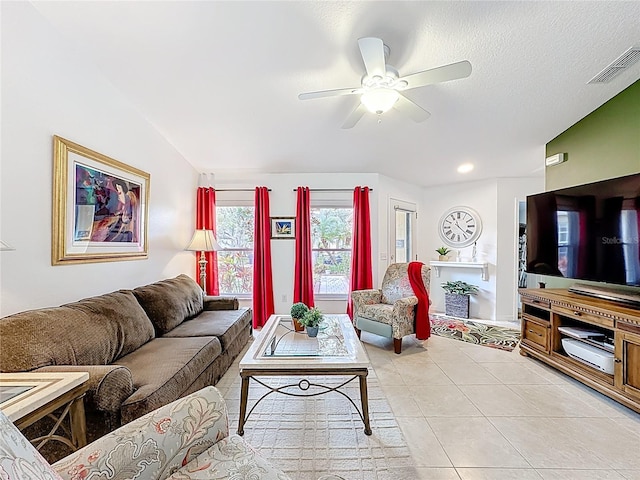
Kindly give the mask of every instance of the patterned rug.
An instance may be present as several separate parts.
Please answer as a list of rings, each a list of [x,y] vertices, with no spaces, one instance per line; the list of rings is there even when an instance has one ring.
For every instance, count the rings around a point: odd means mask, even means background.
[[[272,394],[260,403],[250,416],[244,427],[244,438],[266,458],[283,470],[294,480],[317,480],[321,475],[334,474],[350,480],[416,480],[419,476],[415,469],[408,447],[384,394],[374,377],[370,376],[368,382],[369,404],[372,436],[365,435],[362,420],[348,400],[336,393],[304,398],[295,398],[281,394]],[[235,433],[238,419],[240,382],[238,377],[227,387],[224,394],[229,411],[230,430]],[[252,381],[249,390],[249,409],[266,390]],[[262,377],[272,386],[296,383],[301,379],[293,377]],[[342,389],[359,405],[359,389],[357,380]],[[312,377],[313,382],[332,385],[346,377]]]
[[[520,331],[513,329],[502,327],[489,325],[464,319],[449,317],[444,315],[430,314],[432,333],[437,335],[462,341],[508,351],[512,351],[516,346],[520,339]]]

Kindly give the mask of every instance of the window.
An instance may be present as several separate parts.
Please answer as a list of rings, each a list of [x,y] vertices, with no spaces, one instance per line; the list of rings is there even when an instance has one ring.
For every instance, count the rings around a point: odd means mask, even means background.
[[[311,207],[311,234],[313,265],[313,287],[315,296],[334,296],[345,297],[349,293],[351,257],[352,249],[351,245],[353,214],[353,207]]]
[[[217,252],[218,266],[219,290],[221,295],[233,295],[243,297],[251,297],[253,288],[253,259],[254,237],[254,206],[216,206],[217,232],[217,241],[223,249]]]

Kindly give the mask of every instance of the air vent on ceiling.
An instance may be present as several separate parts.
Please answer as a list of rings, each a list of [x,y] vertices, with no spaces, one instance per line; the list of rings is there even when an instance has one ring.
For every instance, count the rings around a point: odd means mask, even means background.
[[[612,80],[616,76],[639,60],[640,60],[640,47],[635,46],[630,48],[608,66],[589,81],[588,84],[602,83],[606,83]]]

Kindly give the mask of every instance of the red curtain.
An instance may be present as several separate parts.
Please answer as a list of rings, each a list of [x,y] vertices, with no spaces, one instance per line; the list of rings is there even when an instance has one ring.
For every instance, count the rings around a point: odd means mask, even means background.
[[[263,326],[271,315],[275,312],[273,294],[270,231],[269,194],[267,187],[256,187],[255,192],[254,256],[253,285],[253,328],[258,328]]]
[[[429,316],[429,296],[422,278],[422,262],[410,262],[408,266],[408,275],[411,286],[418,300],[415,317],[415,326],[416,338],[420,340],[425,340],[429,338],[431,333],[431,328]]]
[[[211,187],[199,187],[197,191],[196,220],[196,229],[202,229],[213,230],[217,240],[216,227],[215,204],[215,189]],[[216,252],[205,252],[205,257],[207,261],[206,272],[206,291],[208,295],[219,295],[217,256]],[[196,259],[196,279],[200,280],[200,268],[198,262],[200,258],[200,252],[197,252]]]
[[[357,186],[354,190],[353,203],[353,224],[352,247],[350,291],[368,289],[372,289],[372,269],[371,246],[370,216],[369,199],[369,188]],[[350,295],[347,301],[347,314],[353,319],[352,303]]]
[[[310,207],[310,189],[307,187],[297,187],[297,199],[295,233],[295,254],[294,277],[294,294],[293,303],[302,302],[310,307],[314,306],[313,283],[311,236]]]

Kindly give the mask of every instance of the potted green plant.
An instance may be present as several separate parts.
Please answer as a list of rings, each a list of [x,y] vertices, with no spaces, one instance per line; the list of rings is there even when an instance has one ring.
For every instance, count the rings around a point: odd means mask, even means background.
[[[463,318],[469,318],[469,311],[470,295],[474,295],[478,293],[479,289],[476,285],[469,284],[463,281],[450,281],[440,284],[445,291],[445,315]]]
[[[300,323],[306,327],[306,330],[309,337],[316,337],[318,333],[318,327],[323,319],[323,314],[318,308],[314,307],[308,310],[303,316],[300,320]]]
[[[442,246],[435,250],[439,255],[439,261],[445,261],[449,260],[447,255],[452,251],[450,249],[444,246]]]
[[[309,307],[305,303],[301,302],[297,302],[292,305],[290,312],[295,331],[300,332],[304,330],[304,325],[301,324],[300,321],[303,317],[305,313],[309,311]]]

